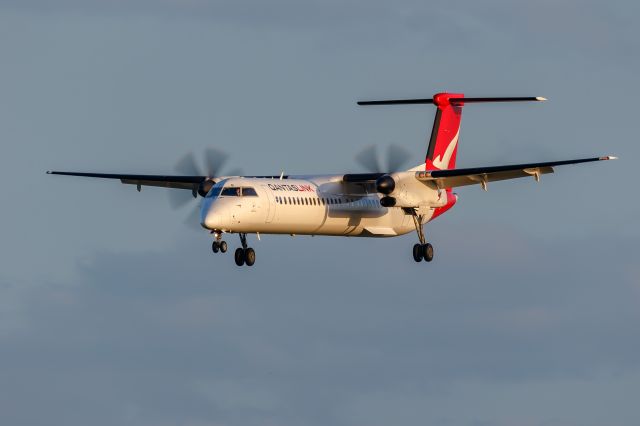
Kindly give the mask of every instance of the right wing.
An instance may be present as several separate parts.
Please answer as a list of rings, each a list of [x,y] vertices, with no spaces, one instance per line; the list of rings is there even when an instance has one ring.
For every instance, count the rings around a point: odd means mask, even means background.
[[[532,176],[538,181],[541,174],[554,173],[553,167],[563,165],[609,160],[617,159],[616,157],[610,156],[590,158],[538,163],[471,168],[443,170],[423,171],[416,172],[415,176],[419,181],[428,182],[434,182],[439,189],[443,189],[476,184],[481,184],[484,190],[488,182],[497,181]]]

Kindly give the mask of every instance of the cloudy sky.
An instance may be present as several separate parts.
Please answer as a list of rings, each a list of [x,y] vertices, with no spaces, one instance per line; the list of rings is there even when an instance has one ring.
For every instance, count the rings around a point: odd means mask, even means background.
[[[634,1],[368,1],[60,0],[0,0],[0,194],[2,201],[0,252],[0,416],[3,424],[20,425],[397,425],[434,424],[456,426],[640,424],[636,395],[640,394],[640,217],[635,160],[640,154],[637,132],[640,60],[640,5]],[[210,254],[210,236],[183,225],[189,210],[171,210],[164,189],[136,190],[120,183],[46,176],[48,169],[106,172],[171,173],[178,157],[212,146],[228,151],[231,166],[256,174],[357,172],[354,155],[367,145],[403,144],[422,163],[433,112],[430,106],[359,109],[354,101],[366,98],[425,97],[443,89],[478,96],[548,96],[547,104],[466,106],[457,163],[463,167],[615,154],[621,161],[560,168],[537,185],[531,179],[492,184],[487,194],[476,188],[461,188],[459,205],[426,228],[437,255],[432,264],[415,264],[410,255],[415,236],[378,240],[264,236],[250,241],[259,259],[253,268],[236,268],[231,257]]]

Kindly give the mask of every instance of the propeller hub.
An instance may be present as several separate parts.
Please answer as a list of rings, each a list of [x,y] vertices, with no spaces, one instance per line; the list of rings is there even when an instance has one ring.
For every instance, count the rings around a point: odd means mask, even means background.
[[[215,181],[214,181],[210,179],[204,179],[198,186],[197,192],[201,197],[205,197],[207,194],[215,184]]]
[[[377,191],[383,194],[388,195],[392,193],[395,189],[395,180],[391,176],[387,174],[380,177],[376,181],[376,187]]]

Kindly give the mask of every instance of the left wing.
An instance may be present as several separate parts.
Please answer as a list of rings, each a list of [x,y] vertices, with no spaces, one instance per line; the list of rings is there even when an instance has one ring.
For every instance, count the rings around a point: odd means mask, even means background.
[[[480,184],[486,190],[488,182],[531,176],[538,180],[542,174],[553,173],[556,166],[617,159],[618,158],[613,156],[599,157],[560,161],[537,163],[484,167],[459,169],[424,171],[416,172],[415,177],[420,181],[430,181],[435,183],[439,189],[456,187],[476,184]]]
[[[73,172],[47,171],[47,174],[73,176],[89,177],[111,179],[118,179],[124,184],[129,184],[136,185],[139,191],[141,186],[151,186],[171,188],[186,189],[197,192],[198,186],[208,177],[204,176],[183,176],[161,175],[118,174],[89,173]]]

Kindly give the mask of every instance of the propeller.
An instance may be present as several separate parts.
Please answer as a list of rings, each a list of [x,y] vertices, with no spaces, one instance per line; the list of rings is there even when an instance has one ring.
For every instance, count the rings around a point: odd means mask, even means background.
[[[376,145],[371,145],[366,147],[356,155],[355,159],[367,172],[376,173],[390,173],[402,171],[404,166],[408,163],[412,156],[405,148],[397,144],[392,144],[388,146],[386,154],[386,168],[382,168]]]
[[[216,148],[206,148],[203,154],[204,167],[200,168],[195,156],[192,152],[188,153],[178,160],[174,168],[178,174],[189,176],[205,176],[208,178],[201,183],[197,190],[190,192],[186,190],[176,190],[168,191],[169,198],[169,202],[172,208],[179,209],[193,202],[199,193],[203,197],[215,182],[215,178],[224,174],[220,173],[224,170],[224,166],[229,156],[224,152]],[[199,218],[200,202],[197,203],[187,217],[185,222],[190,225],[197,224]],[[236,168],[223,175],[238,176],[242,174],[241,170]]]

